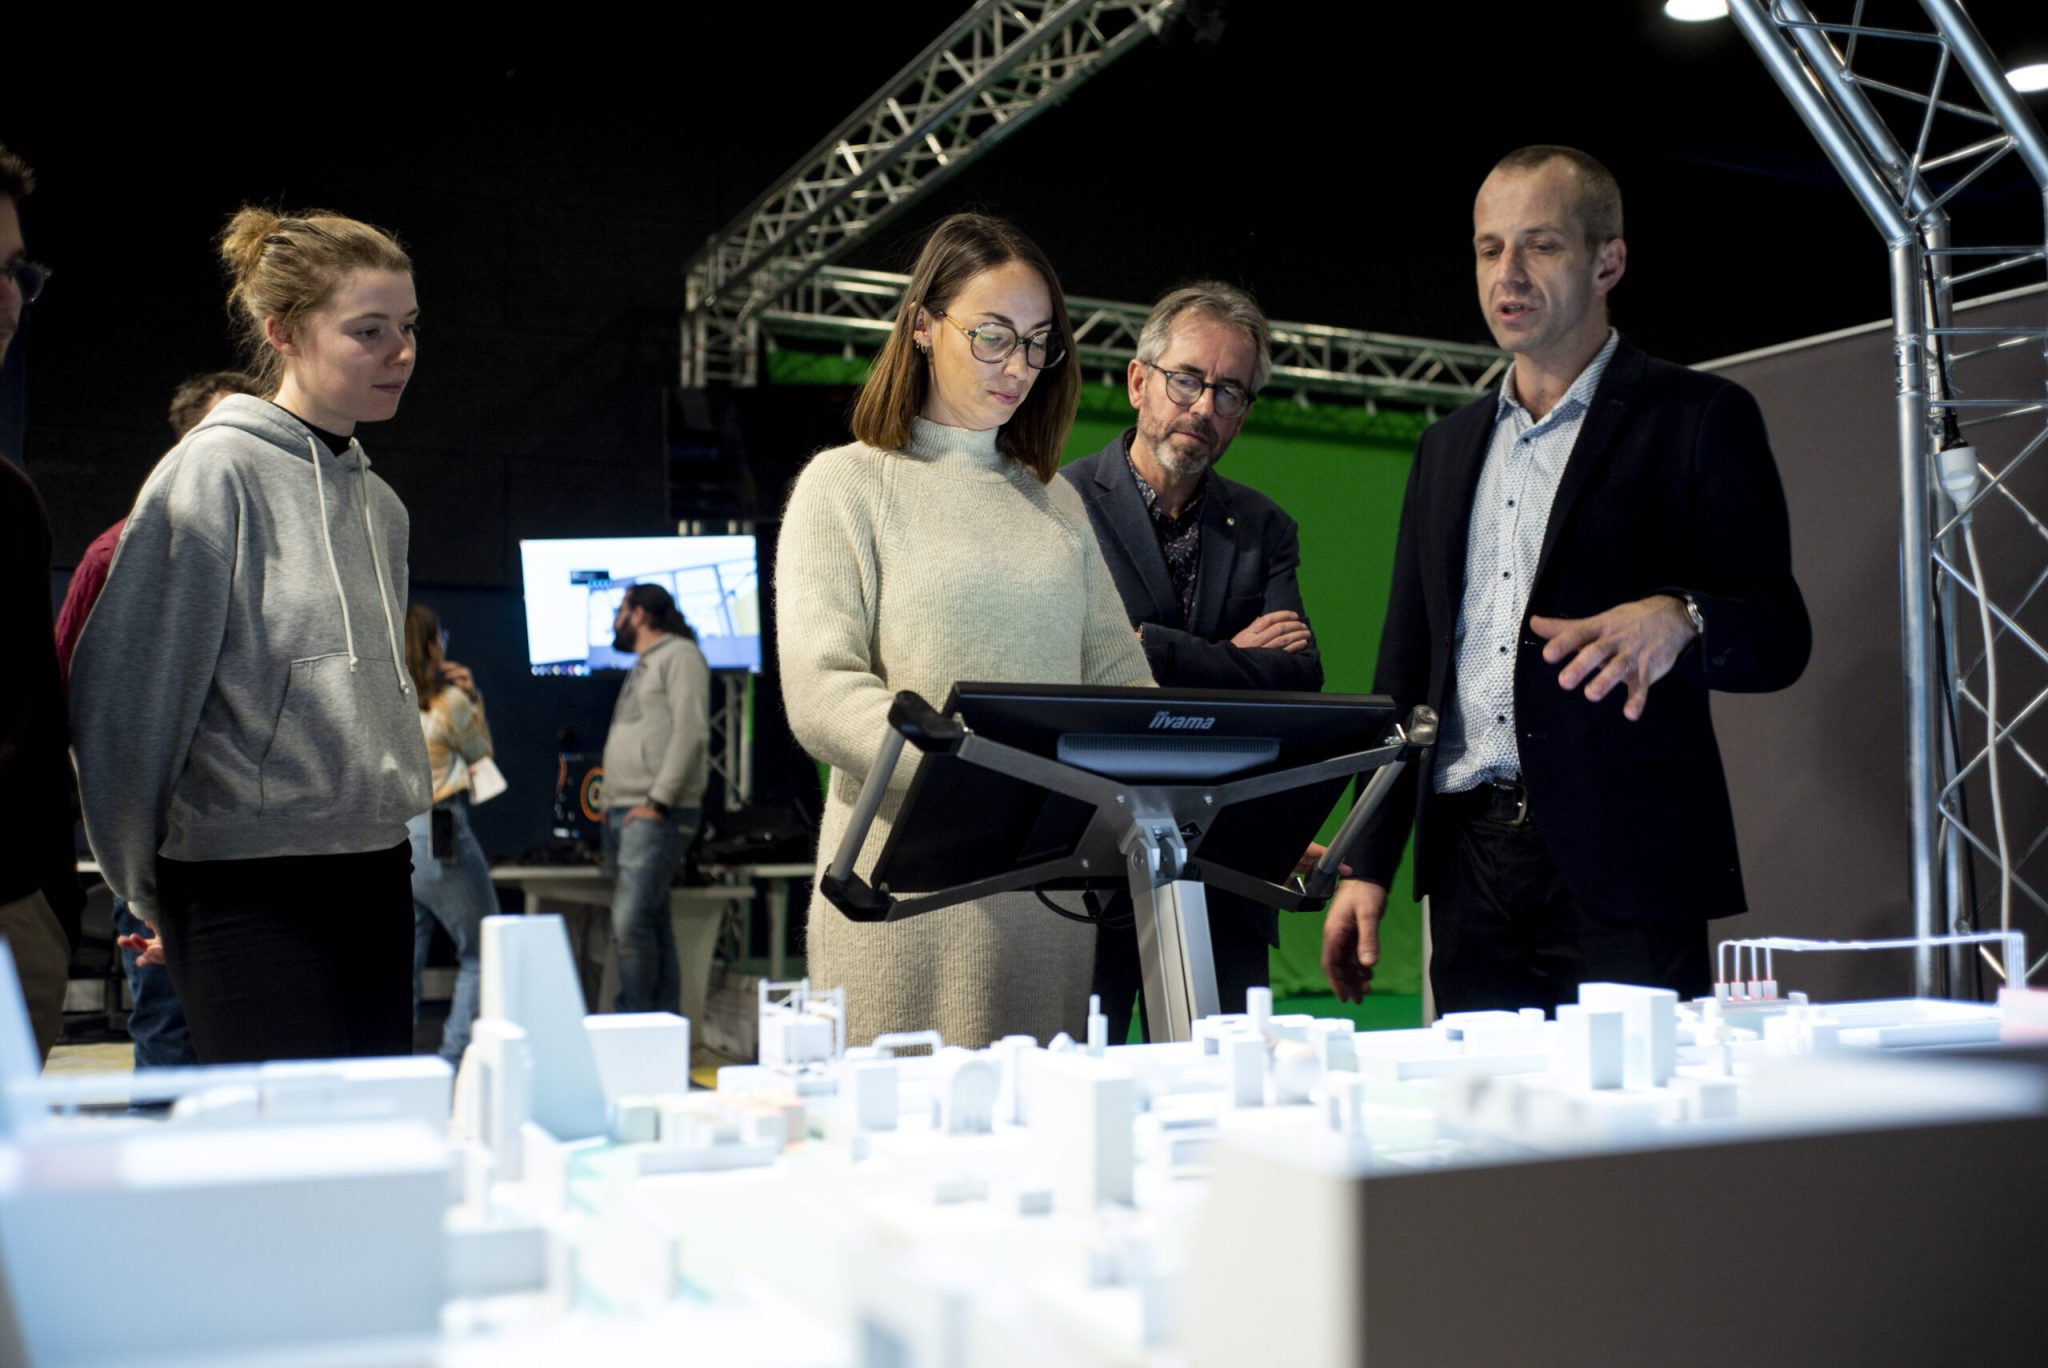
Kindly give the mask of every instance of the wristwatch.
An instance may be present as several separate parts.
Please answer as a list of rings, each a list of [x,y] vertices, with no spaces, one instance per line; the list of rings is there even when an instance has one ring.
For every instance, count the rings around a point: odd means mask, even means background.
[[[1704,636],[1706,625],[1704,617],[1692,593],[1686,593],[1682,596],[1685,609],[1689,619],[1696,632],[1700,637]]]

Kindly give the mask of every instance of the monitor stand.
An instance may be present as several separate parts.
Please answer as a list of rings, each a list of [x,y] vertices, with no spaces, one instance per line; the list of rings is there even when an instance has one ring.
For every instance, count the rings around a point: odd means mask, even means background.
[[[1107,872],[1122,865],[1131,895],[1143,977],[1147,1023],[1155,1040],[1190,1041],[1195,1022],[1220,1010],[1205,885],[1219,887],[1286,910],[1316,910],[1336,887],[1341,852],[1349,850],[1410,759],[1435,743],[1436,715],[1420,706],[1378,746],[1244,778],[1158,783],[1123,781],[993,740],[938,712],[915,694],[901,693],[891,708],[890,723],[835,856],[819,877],[819,891],[852,921],[895,921],[1001,892],[1114,885]],[[894,895],[887,884],[871,885],[853,870],[906,742],[928,755],[945,755],[1077,800],[1094,810],[1083,835],[1063,853],[933,891]],[[1272,883],[1199,856],[1181,833],[1199,829],[1214,814],[1235,804],[1368,771],[1373,775],[1319,862],[1294,888]],[[919,820],[908,801],[897,824]]]

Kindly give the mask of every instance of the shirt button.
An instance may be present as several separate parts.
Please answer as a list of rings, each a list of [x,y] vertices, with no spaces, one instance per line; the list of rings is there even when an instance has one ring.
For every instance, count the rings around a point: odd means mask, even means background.
[[[1507,505],[1510,507],[1514,507],[1515,501],[1512,497],[1507,500]]]
[[[1508,652],[1508,648],[1506,645],[1502,645],[1498,648],[1500,653],[1504,654]]]
[[[1504,714],[1498,714],[1496,718],[1497,723],[1505,724],[1506,718]]]
[[[1511,578],[1511,572],[1504,570],[1502,573],[1502,578],[1507,579]]]

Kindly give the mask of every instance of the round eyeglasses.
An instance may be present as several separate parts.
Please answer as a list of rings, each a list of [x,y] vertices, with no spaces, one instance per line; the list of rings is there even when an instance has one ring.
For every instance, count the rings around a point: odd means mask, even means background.
[[[935,316],[946,321],[960,331],[968,340],[972,357],[984,363],[995,364],[1007,361],[1020,345],[1024,346],[1027,365],[1034,369],[1043,370],[1059,365],[1065,357],[1064,342],[1049,328],[1024,337],[1010,325],[986,321],[969,328],[941,311],[935,311]]]
[[[39,298],[52,272],[48,267],[22,260],[12,262],[0,267],[0,275],[15,285],[20,293],[24,304],[32,304]]]
[[[1257,397],[1233,384],[1207,381],[1199,375],[1164,368],[1148,361],[1143,364],[1164,376],[1168,396],[1178,407],[1191,407],[1198,402],[1205,390],[1214,392],[1213,408],[1217,417],[1234,418],[1242,415]]]

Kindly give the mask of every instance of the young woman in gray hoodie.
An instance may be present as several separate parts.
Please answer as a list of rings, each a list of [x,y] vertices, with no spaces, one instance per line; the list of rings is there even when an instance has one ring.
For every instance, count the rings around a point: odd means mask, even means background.
[[[408,591],[406,510],[355,440],[356,425],[393,416],[415,363],[417,306],[409,258],[387,233],[340,215],[242,209],[220,240],[235,312],[265,397],[227,398],[155,467],[131,512],[105,586],[76,649],[71,686],[72,724],[87,835],[111,888],[155,928],[202,1063],[410,1053],[412,927],[408,819],[430,807],[428,763],[399,634]]]

